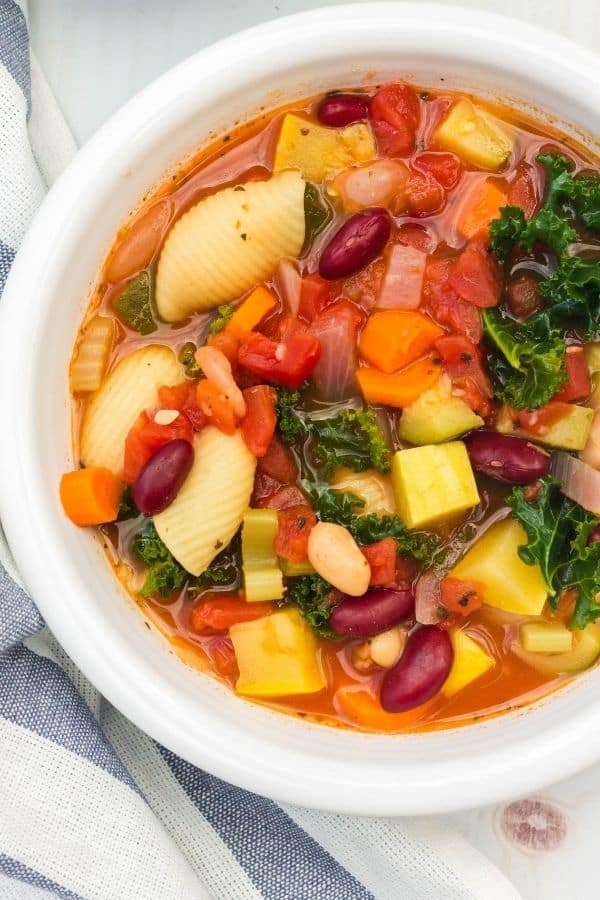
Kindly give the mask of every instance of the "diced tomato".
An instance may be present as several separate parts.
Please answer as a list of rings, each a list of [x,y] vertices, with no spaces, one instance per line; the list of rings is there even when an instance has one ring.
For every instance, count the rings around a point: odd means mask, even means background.
[[[284,314],[277,314],[272,316],[266,321],[262,327],[262,333],[271,339],[278,343],[287,340],[297,334],[306,334],[307,328],[305,323],[295,316]]]
[[[266,497],[259,505],[263,508],[286,509],[299,506],[306,505],[307,499],[305,495],[300,488],[295,485],[291,485],[280,486],[277,482],[277,487],[275,491]]]
[[[572,408],[571,404],[563,401],[553,400],[536,410],[531,412],[525,410],[519,411],[512,411],[511,417],[517,426],[535,434],[544,435],[550,427],[562,418],[570,413]]]
[[[462,170],[462,163],[458,156],[449,152],[437,152],[425,151],[416,155],[413,160],[413,165],[421,171],[430,173],[441,186],[447,191],[452,189],[457,183],[460,177]]]
[[[311,375],[320,357],[321,348],[318,339],[311,335],[298,333],[278,343],[256,332],[251,332],[243,342],[238,353],[238,363],[253,374],[272,382],[291,388],[296,388]]]
[[[396,556],[396,567],[394,579],[394,586],[400,589],[404,588],[406,589],[410,588],[419,570],[419,565],[413,557],[403,556]]]
[[[408,210],[413,216],[424,217],[438,212],[443,208],[446,197],[444,189],[431,172],[413,170],[409,177],[406,188],[406,194]]]
[[[237,360],[237,355],[239,348],[239,337],[226,329],[218,333],[209,337],[207,343],[211,346],[221,351],[233,365]]]
[[[198,405],[209,421],[225,434],[232,434],[236,431],[237,418],[233,408],[227,397],[209,380],[204,379],[197,383],[196,394]]]
[[[239,670],[232,642],[229,637],[218,634],[203,642],[203,648],[210,660],[215,672],[224,678],[233,679],[235,680],[239,674]]]
[[[329,282],[321,278],[318,272],[304,276],[301,281],[299,315],[307,321],[310,322],[327,306],[331,299],[331,286]]]
[[[429,259],[426,268],[423,292],[423,307],[428,310],[438,324],[449,327],[455,333],[464,335],[475,343],[480,342],[482,335],[482,327],[478,307],[461,299],[449,282],[449,278],[453,262],[452,258],[448,257]]]
[[[484,308],[496,306],[500,300],[501,290],[501,273],[497,263],[488,251],[484,242],[478,239],[473,239],[461,253],[452,266],[449,276],[449,284],[462,299],[473,304],[478,307]]]
[[[538,282],[534,276],[525,274],[519,276],[508,285],[506,292],[508,306],[513,316],[520,320],[525,320],[535,312],[543,307],[543,301]]]
[[[540,166],[533,166],[526,162],[520,162],[517,167],[515,175],[509,187],[507,195],[507,205],[516,206],[522,208],[526,218],[531,218],[539,206],[542,190],[542,182],[543,176]]]
[[[565,356],[565,365],[568,378],[567,382],[557,393],[553,399],[559,401],[572,402],[587,398],[591,392],[591,384],[589,372],[582,345],[572,345],[567,348]]]
[[[396,234],[396,241],[401,244],[414,247],[416,249],[428,254],[432,253],[436,246],[436,238],[428,229],[421,225],[409,223],[400,226]]]
[[[273,438],[277,422],[275,409],[276,395],[274,388],[266,385],[258,385],[242,391],[246,402],[246,414],[240,423],[242,434],[247,447],[256,457],[263,457],[266,453]]]
[[[196,382],[191,382],[187,381],[180,384],[172,386],[164,386],[159,389],[158,394],[161,407],[167,409],[176,409],[183,413],[189,420],[194,430],[199,431],[207,424],[207,418],[198,405],[196,395]]]
[[[190,623],[192,630],[198,633],[211,633],[227,631],[232,625],[266,616],[274,610],[272,604],[267,602],[257,602],[249,603],[237,595],[218,593],[204,597],[191,611]]]
[[[370,585],[377,586],[393,584],[396,574],[397,542],[392,537],[387,537],[375,543],[361,547],[361,551],[369,564],[371,571]]]
[[[308,541],[310,532],[316,523],[316,515],[310,506],[306,504],[278,510],[278,531],[274,543],[274,548],[278,556],[294,563],[304,562],[308,556]]]
[[[464,337],[457,335],[447,335],[438,339],[435,343],[435,347],[442,359],[444,369],[451,378],[455,394],[464,399],[473,410],[483,417],[487,417],[490,412],[490,400],[493,394],[488,377],[483,367],[480,352],[476,345]]]
[[[385,86],[376,92],[371,101],[369,114],[380,151],[384,156],[405,156],[413,150],[420,119],[420,111],[419,102],[413,88],[404,83],[393,83]]]
[[[483,604],[483,587],[480,583],[465,581],[451,577],[445,577],[441,583],[441,603],[450,612],[465,617],[479,609]]]
[[[298,475],[298,467],[292,453],[275,434],[265,455],[258,462],[258,471],[264,473],[277,481],[281,484],[286,484],[295,482]]]
[[[123,480],[130,485],[134,483],[146,463],[161,447],[176,439],[183,439],[193,443],[193,431],[189,420],[181,414],[169,425],[158,425],[154,420],[154,412],[143,411],[138,418],[128,434],[125,443]]]

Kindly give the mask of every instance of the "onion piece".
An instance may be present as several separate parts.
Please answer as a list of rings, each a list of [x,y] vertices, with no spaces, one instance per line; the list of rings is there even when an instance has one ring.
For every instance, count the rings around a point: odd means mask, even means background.
[[[443,576],[434,570],[430,570],[423,573],[419,578],[416,585],[415,594],[415,617],[418,622],[424,625],[432,625],[439,624],[441,620],[439,610],[443,609],[441,601],[441,581]]]
[[[282,300],[283,306],[285,311],[294,316],[298,315],[300,305],[302,281],[300,274],[294,264],[288,259],[282,259],[279,263],[275,276],[275,283]]]
[[[427,254],[409,245],[395,244],[387,254],[386,268],[376,301],[375,308],[400,309],[416,309],[420,306],[427,258]]]
[[[345,212],[352,213],[371,206],[382,206],[399,212],[405,205],[405,189],[409,176],[408,168],[402,161],[391,160],[380,160],[365,166],[350,168],[337,175],[328,188],[327,193],[331,197],[339,200]]]
[[[551,470],[555,477],[560,481],[562,493],[587,510],[595,515],[600,515],[600,473],[585,462],[563,451],[559,451],[554,456]]]
[[[357,392],[355,373],[357,365],[357,353],[356,349],[357,333],[361,320],[361,314],[355,306],[348,301],[342,300],[328,308],[314,319],[309,331],[321,341],[321,357],[312,375],[313,382],[321,399],[328,401],[339,401],[355,396]]]

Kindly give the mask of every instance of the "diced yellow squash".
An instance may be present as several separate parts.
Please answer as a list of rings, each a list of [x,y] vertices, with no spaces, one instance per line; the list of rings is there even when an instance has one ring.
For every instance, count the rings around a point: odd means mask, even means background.
[[[506,407],[502,407],[498,416],[496,427],[499,433],[515,434],[529,438],[538,443],[566,450],[579,451],[584,449],[588,439],[594,415],[594,410],[584,406],[571,405],[569,412],[548,427],[547,431],[543,434],[539,434],[514,426],[510,413]]]
[[[472,546],[448,575],[466,581],[474,581],[483,584],[483,598],[485,604],[508,612],[533,616],[541,614],[547,598],[547,588],[539,566],[524,564],[518,553],[519,547],[527,544],[527,535],[519,522],[510,517],[492,525]]]
[[[329,128],[292,113],[287,113],[283,120],[275,152],[274,171],[278,172],[285,169],[298,169],[306,180],[320,182],[353,165],[370,161],[376,157],[376,147],[372,133],[368,125],[361,123],[350,125],[344,128]]]
[[[547,654],[564,653],[571,651],[573,643],[573,632],[563,622],[551,622],[541,621],[539,622],[528,622],[521,624],[519,632],[520,643],[525,651],[535,653],[543,653]]]
[[[534,668],[551,677],[578,672],[588,668],[595,663],[600,655],[600,626],[596,624],[591,624],[582,630],[573,631],[573,646],[571,650],[563,653],[547,654],[525,651],[519,642],[515,641],[511,648],[514,653]]]
[[[398,437],[416,445],[439,443],[450,440],[473,429],[481,427],[485,422],[460,398],[452,395],[452,386],[448,375],[442,375],[436,385],[422,393],[415,401],[403,410],[398,426]]]
[[[512,150],[513,141],[497,119],[489,113],[465,98],[454,104],[435,132],[434,139],[439,146],[457,154],[467,162],[484,169],[498,171],[506,162]]]
[[[464,442],[456,441],[439,445],[434,444],[397,451],[392,459],[392,476],[398,513],[409,528],[420,528],[454,518],[479,503],[479,495]]]
[[[234,648],[240,674],[235,688],[239,694],[264,697],[314,693],[325,688],[325,681],[320,665],[316,638],[311,628],[295,608],[287,608],[260,619],[237,624],[230,627],[230,635]]]
[[[494,665],[494,659],[471,637],[463,630],[456,628],[449,631],[454,653],[453,663],[447,679],[442,688],[442,693],[449,698],[485,673]]]
[[[364,506],[357,510],[358,516],[373,513],[378,515],[395,514],[396,508],[391,478],[387,475],[382,474],[373,469],[357,473],[347,468],[338,468],[335,472],[331,486],[333,490],[353,493],[364,501]]]

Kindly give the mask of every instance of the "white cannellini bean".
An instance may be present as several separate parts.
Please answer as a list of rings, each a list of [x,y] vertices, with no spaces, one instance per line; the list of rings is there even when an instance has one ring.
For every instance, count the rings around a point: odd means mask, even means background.
[[[308,543],[308,559],[318,574],[339,590],[351,596],[360,596],[365,593],[369,585],[371,575],[370,566],[358,547],[349,531],[341,525],[330,523],[318,522],[311,531]]]
[[[375,636],[370,639],[370,655],[373,662],[378,665],[384,668],[392,668],[398,661],[401,657],[405,647],[407,639],[407,633],[405,629],[400,626],[395,626],[390,629]]]
[[[230,402],[237,417],[242,419],[246,412],[246,404],[242,392],[234,380],[230,362],[222,352],[214,347],[205,346],[198,349],[195,354],[195,359],[206,377]]]

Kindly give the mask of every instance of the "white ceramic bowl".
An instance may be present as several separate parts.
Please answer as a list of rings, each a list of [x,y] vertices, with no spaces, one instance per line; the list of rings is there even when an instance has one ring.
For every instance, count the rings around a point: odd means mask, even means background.
[[[465,728],[420,735],[381,736],[347,732],[305,723],[238,699],[213,680],[182,665],[159,636],[144,627],[142,616],[120,589],[91,533],[74,528],[63,516],[58,499],[58,478],[72,463],[67,364],[92,281],[117,229],[145,191],[170,166],[206,140],[210,131],[219,132],[267,107],[327,89],[404,77],[425,85],[462,88],[506,99],[531,112],[540,107],[558,121],[600,134],[600,61],[577,46],[516,21],[459,8],[408,3],[336,6],[273,22],[229,38],[182,63],[133,99],[91,139],[48,195],[17,257],[0,310],[1,516],[20,571],[53,632],[85,674],[115,706],[158,741],[190,761],[231,782],[275,798],[326,809],[367,814],[435,813],[497,801],[537,788],[595,761],[600,754],[600,669],[531,708]]]

